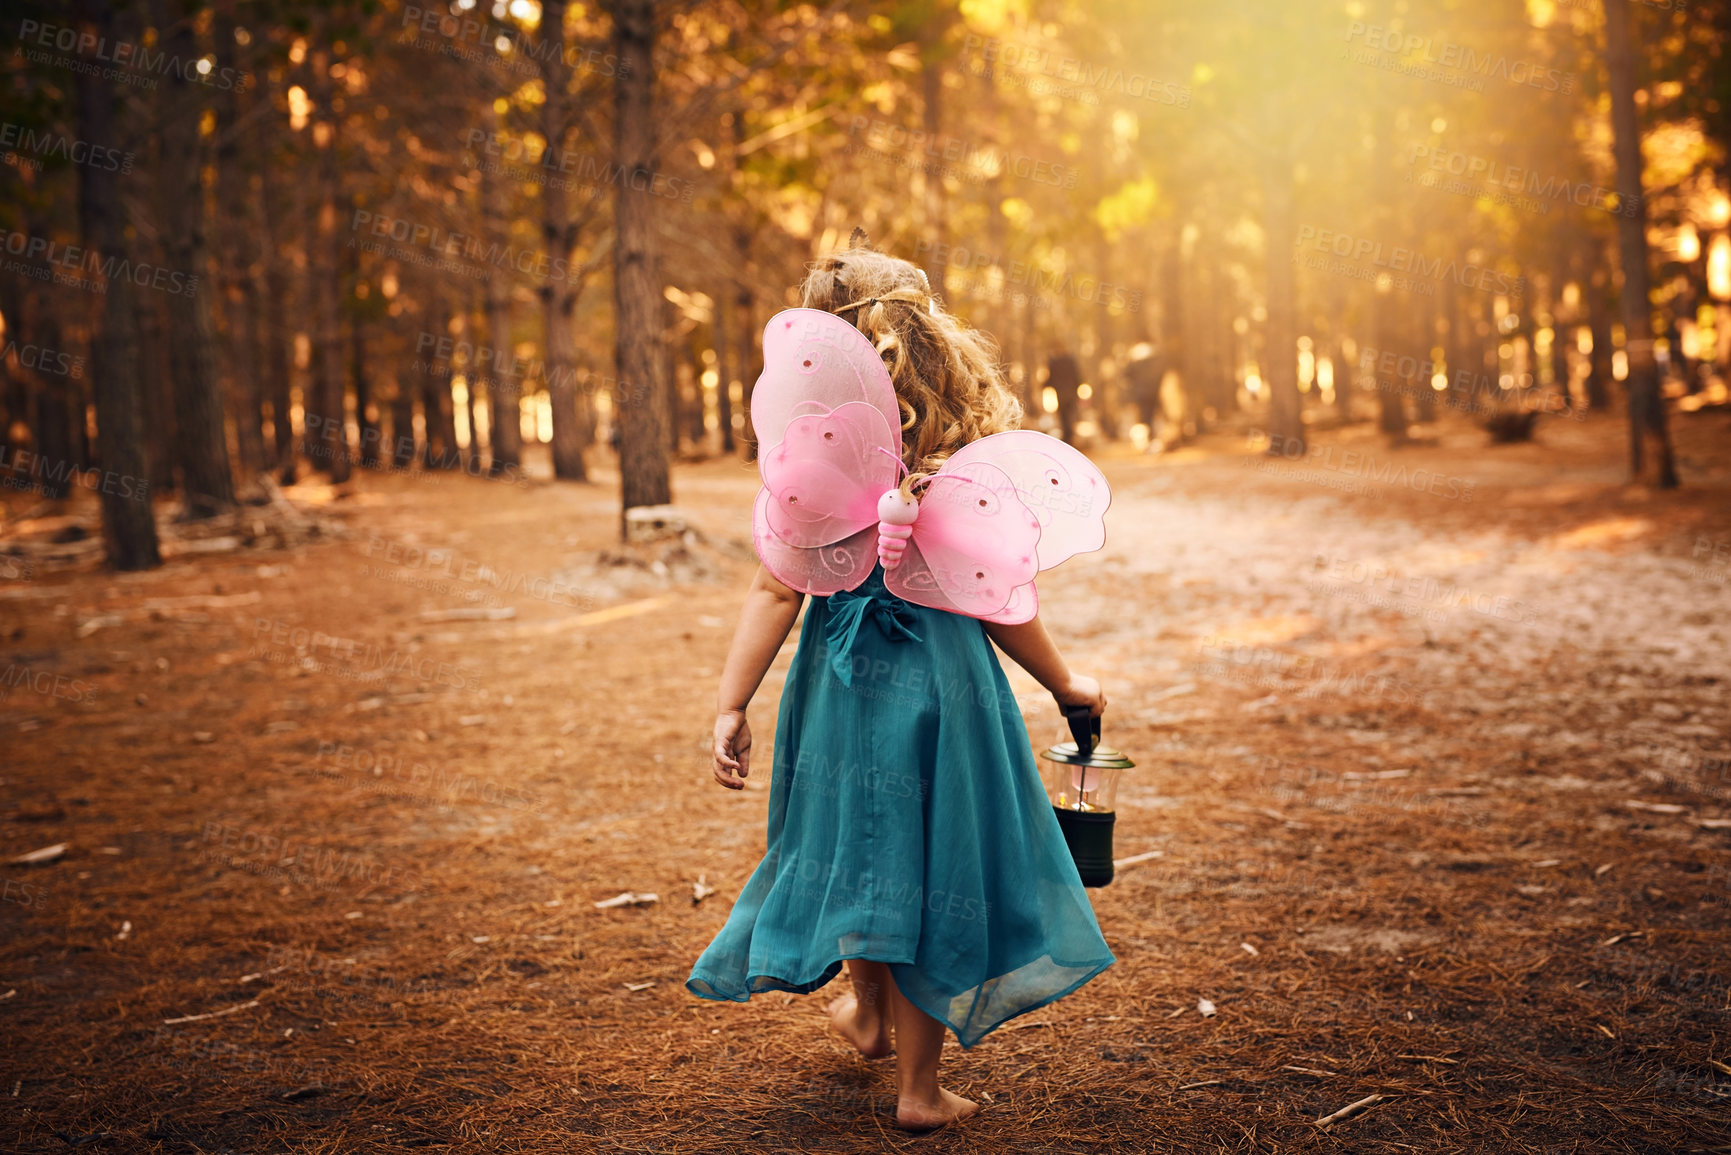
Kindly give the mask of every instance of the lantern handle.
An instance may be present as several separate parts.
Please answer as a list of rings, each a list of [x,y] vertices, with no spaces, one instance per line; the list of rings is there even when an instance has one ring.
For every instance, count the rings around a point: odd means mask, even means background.
[[[1091,757],[1101,735],[1100,716],[1091,715],[1089,706],[1064,707],[1063,712],[1075,741],[1079,756],[1086,758]]]

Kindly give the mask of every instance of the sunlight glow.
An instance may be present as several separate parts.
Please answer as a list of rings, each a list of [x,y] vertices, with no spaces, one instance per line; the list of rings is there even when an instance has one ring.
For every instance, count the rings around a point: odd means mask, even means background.
[[[1723,301],[1731,300],[1731,236],[1721,233],[1714,237],[1710,245],[1707,263],[1707,281],[1710,294],[1716,299]]]

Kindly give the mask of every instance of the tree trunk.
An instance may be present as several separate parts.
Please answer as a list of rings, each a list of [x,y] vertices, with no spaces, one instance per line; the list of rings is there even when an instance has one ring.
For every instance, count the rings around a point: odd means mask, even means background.
[[[1431,359],[1431,354],[1436,342],[1433,298],[1414,293],[1411,299],[1413,332],[1415,339],[1412,354],[1415,366],[1409,387],[1414,401],[1414,417],[1419,423],[1430,424],[1436,421],[1436,393],[1431,384],[1434,368],[1428,374],[1424,368]]]
[[[235,503],[210,309],[210,285],[202,173],[204,157],[200,140],[201,120],[206,109],[204,85],[184,78],[182,69],[169,69],[161,79],[159,134],[160,149],[159,188],[166,264],[186,278],[185,291],[167,293],[169,324],[167,335],[173,400],[177,421],[174,451],[181,478],[185,516],[203,518],[231,509]],[[153,0],[150,11],[168,58],[185,61],[200,57],[192,16],[173,0]]]
[[[1391,444],[1398,445],[1406,441],[1408,421],[1404,395],[1397,381],[1385,381],[1372,370],[1378,398],[1378,426],[1380,431],[1387,436]],[[1392,286],[1385,288],[1379,283],[1376,288],[1373,309],[1375,320],[1376,346],[1379,351],[1397,349],[1399,342],[1398,308]]]
[[[0,362],[0,467],[12,461],[15,444],[12,433],[13,423],[24,420],[24,412],[27,403],[22,382],[18,381],[2,362]]]
[[[1582,291],[1587,299],[1592,348],[1589,358],[1589,371],[1585,384],[1587,403],[1590,412],[1603,412],[1611,407],[1611,384],[1614,379],[1610,305],[1608,299],[1610,277],[1608,269],[1602,265],[1593,271]]]
[[[681,348],[689,363],[692,380],[692,406],[688,414],[688,434],[695,452],[704,455],[707,451],[707,411],[705,389],[703,382],[704,366],[697,346],[696,335],[701,331],[696,328]]]
[[[1269,452],[1290,455],[1304,450],[1305,440],[1296,375],[1296,290],[1294,268],[1296,233],[1293,217],[1291,160],[1281,148],[1265,158],[1262,166],[1266,241],[1267,312],[1264,380],[1270,391],[1269,432],[1272,440]]]
[[[986,328],[997,344],[999,363],[1007,381],[1010,372],[1008,343],[1011,320],[1008,278],[1000,282],[996,292],[992,292],[989,274],[981,283],[988,292],[982,307]],[[1001,208],[1007,196],[1005,189],[1006,168],[1000,166],[983,187],[984,199],[981,207],[986,216],[985,227],[988,251],[994,261],[1005,261],[1007,222]],[[1002,123],[995,76],[983,68],[978,75],[977,108],[981,109],[981,122],[994,125]]]
[[[593,435],[592,399],[588,390],[577,387],[577,353],[574,329],[577,289],[570,280],[549,278],[540,290],[545,306],[546,343],[544,366],[552,413],[552,454],[555,479],[587,481],[584,453]],[[555,158],[566,146],[571,118],[570,71],[565,59],[565,32],[566,0],[543,0],[540,33],[547,43],[542,60],[543,96],[543,137]],[[541,190],[544,215],[543,235],[549,254],[569,260],[574,244],[569,191],[552,179]],[[546,170],[557,172],[557,165]]]
[[[44,495],[49,496],[51,485],[56,499],[63,499],[70,494],[75,471],[89,465],[81,450],[80,435],[84,422],[84,406],[80,382],[66,375],[45,380],[42,396],[45,461],[58,464],[52,478],[45,476]],[[41,330],[49,348],[65,349],[61,321],[57,314],[49,313],[42,318]]]
[[[755,293],[742,279],[738,284],[734,300],[738,374],[741,385],[742,429],[747,461],[755,460],[757,447],[756,436],[750,413],[751,401],[756,382],[762,371],[761,329],[755,322]]]
[[[459,465],[460,457],[456,438],[454,416],[454,400],[451,387],[452,367],[448,358],[432,362],[421,376],[424,430],[423,467],[430,469],[450,469]],[[442,334],[450,333],[450,318],[448,309],[440,307],[434,315],[438,318],[436,332]]]
[[[1209,268],[1204,272],[1208,305],[1202,322],[1205,332],[1203,354],[1207,367],[1206,372],[1217,413],[1222,414],[1238,409],[1233,353],[1234,334],[1229,300],[1223,292],[1224,274],[1217,269]]]
[[[491,369],[487,376],[489,407],[489,475],[516,477],[520,471],[522,458],[520,379],[517,373],[511,329],[511,286],[507,274],[496,266],[491,267],[485,288],[484,307],[487,319],[488,341],[493,351]],[[500,173],[482,172],[482,195],[487,227],[493,242],[503,245],[508,242],[509,223],[506,181]],[[495,132],[500,127],[496,112],[492,121]]]
[[[1573,401],[1570,389],[1570,373],[1567,346],[1571,330],[1564,320],[1563,288],[1568,280],[1562,258],[1555,263],[1549,291],[1549,306],[1551,317],[1551,337],[1547,352],[1550,386],[1560,398],[1553,407],[1559,412],[1565,412],[1572,408]],[[1547,399],[1547,409],[1553,408]]]
[[[668,409],[667,447],[669,454],[676,457],[678,453],[683,415],[687,409],[678,375],[673,360],[673,350],[679,338],[677,331],[679,314],[664,294],[658,299],[660,340],[658,346],[657,379],[666,382]],[[661,283],[662,278],[657,274],[655,281]]]
[[[1652,479],[1661,488],[1676,488],[1678,482],[1655,359],[1646,233],[1647,211],[1643,194],[1641,145],[1635,104],[1634,49],[1628,6],[1618,0],[1605,0],[1606,54],[1617,176],[1619,247],[1622,276],[1621,309],[1624,326],[1632,477],[1636,480]]]
[[[924,191],[924,235],[931,246],[928,252],[926,271],[933,295],[945,296],[945,260],[937,259],[948,252],[946,240],[947,228],[943,164],[939,162],[930,166],[937,171],[921,171],[921,180]],[[921,102],[923,127],[930,152],[941,156],[942,150],[936,147],[940,137],[942,118],[943,68],[939,53],[941,46],[936,40],[922,37],[921,50]],[[936,22],[930,22],[923,27],[936,28]]]
[[[292,341],[289,321],[290,285],[277,241],[279,198],[274,197],[271,166],[280,133],[275,121],[267,117],[240,134],[245,143],[252,173],[248,182],[246,217],[257,230],[248,289],[254,308],[254,364],[259,377],[260,404],[270,405],[272,428],[267,459],[283,485],[294,484],[296,468],[292,422]],[[292,182],[297,188],[305,182]]]
[[[721,449],[724,454],[732,454],[736,448],[732,429],[733,409],[731,395],[731,358],[732,354],[727,327],[728,294],[732,287],[724,283],[714,297],[713,316],[713,330],[718,380],[717,393],[717,411],[721,440]]]
[[[1197,434],[1207,432],[1197,382],[1189,366],[1189,351],[1186,343],[1182,248],[1182,224],[1175,218],[1169,242],[1160,264],[1160,325],[1158,335],[1157,365],[1178,371],[1185,410],[1180,430],[1180,440],[1187,439],[1192,430]],[[1161,410],[1162,382],[1157,380],[1154,384],[1156,414]],[[1152,438],[1157,432],[1151,423],[1149,432]],[[1145,301],[1144,308],[1152,308],[1152,302]]]
[[[473,477],[482,477],[482,461],[480,436],[477,419],[477,382],[475,374],[475,366],[472,361],[467,367],[465,376],[464,399],[465,420],[467,428],[467,445],[463,447],[461,464],[464,472]]]
[[[1352,399],[1358,372],[1356,359],[1347,357],[1346,346],[1349,337],[1343,325],[1335,335],[1332,365],[1335,407],[1339,419],[1344,423],[1350,424],[1353,420]]]
[[[254,216],[245,144],[252,131],[239,123],[254,106],[257,96],[232,88],[218,91],[216,171],[224,221],[221,241],[226,259],[219,262],[223,275],[222,295],[228,387],[225,394],[233,416],[238,462],[244,475],[256,474],[266,468],[267,453],[263,438],[263,393],[260,360],[258,297],[256,292],[259,256],[258,219]],[[223,4],[216,8],[216,40],[224,51],[234,52],[236,23],[233,5]]]
[[[1460,296],[1453,278],[1443,278],[1440,306],[1446,328],[1443,335],[1444,365],[1446,371],[1447,385],[1444,397],[1450,405],[1471,404],[1470,397],[1464,402],[1456,388],[1457,376],[1465,367],[1466,350],[1468,346],[1464,338]],[[1475,371],[1467,377],[1468,385],[1478,376]]]
[[[329,75],[331,62],[329,51],[321,48],[310,55],[312,98],[317,118],[311,127],[317,158],[319,205],[310,261],[316,329],[312,351],[310,396],[305,399],[309,444],[315,446],[314,469],[328,470],[332,484],[344,484],[351,476],[350,449],[347,438],[340,301],[344,300],[341,179],[338,162],[339,119],[333,106],[335,95]]]
[[[751,286],[756,270],[753,260],[755,237],[749,222],[750,206],[742,203],[740,213],[733,219],[732,236],[734,253],[733,274],[733,321],[736,375],[741,384],[741,441],[746,462],[755,460],[757,448],[750,412],[750,404],[757,377],[760,373],[761,335],[755,323],[755,298]],[[738,156],[736,148],[748,138],[744,110],[740,109],[730,114],[731,146],[726,152],[729,187],[737,183]]]
[[[1097,294],[1097,299],[1088,304],[1094,327],[1096,348],[1090,380],[1092,384],[1090,404],[1098,434],[1106,440],[1117,440],[1120,435],[1118,416],[1122,398],[1122,365],[1117,361],[1118,329],[1116,319]],[[1102,230],[1095,238],[1095,282],[1097,287],[1107,282],[1111,249]]]
[[[360,463],[363,468],[378,469],[380,464],[379,445],[382,435],[378,411],[372,399],[367,364],[365,338],[365,326],[359,318],[351,316],[349,320],[350,375],[353,385],[358,426],[360,435]]]
[[[391,418],[391,450],[390,457],[392,469],[406,471],[414,461],[416,444],[413,424],[414,404],[414,390],[409,383],[411,379],[420,380],[423,374],[420,370],[404,369],[398,373],[395,393],[390,402]]]
[[[142,368],[140,379],[141,426],[152,431],[145,447],[152,493],[162,497],[176,491],[174,448],[177,424],[172,397],[171,370],[164,333],[163,312],[157,292],[128,294],[134,306],[134,331]]]
[[[292,338],[286,319],[289,296],[288,279],[273,245],[264,257],[265,268],[260,276],[262,286],[260,340],[263,347],[262,360],[268,375],[268,395],[272,411],[274,467],[282,484],[289,485],[296,481],[296,462],[292,415]]]
[[[653,211],[648,198],[634,191],[631,180],[622,180],[615,189],[615,225],[614,268],[616,363],[621,390],[629,398],[614,407],[619,436],[622,497],[621,530],[623,535],[625,512],[635,507],[665,504],[671,501],[666,435],[667,389],[657,380],[661,291],[657,276]],[[657,0],[618,0],[613,9],[613,46],[618,65],[614,77],[616,165],[631,177],[654,172],[658,161],[654,104],[655,75],[653,53],[656,34]]]
[[[109,566],[126,571],[153,568],[161,563],[143,446],[134,286],[124,275],[108,282],[103,298],[103,316],[94,349],[93,380],[103,483],[98,486],[105,552]],[[119,174],[95,165],[78,166],[80,228],[85,245],[106,264],[127,262],[126,222],[120,196]],[[92,69],[77,77],[80,137],[100,145],[118,147],[114,89]],[[81,35],[96,36],[98,44],[118,40],[114,8],[100,0],[80,0]]]

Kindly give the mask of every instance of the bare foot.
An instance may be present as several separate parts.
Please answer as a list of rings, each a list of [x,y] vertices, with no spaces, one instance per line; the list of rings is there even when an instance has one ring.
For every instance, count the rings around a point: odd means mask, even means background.
[[[904,1095],[899,1099],[896,1118],[897,1125],[906,1130],[920,1132],[933,1130],[964,1119],[978,1111],[979,1104],[940,1088],[936,1103]]]
[[[826,1005],[832,1029],[856,1048],[868,1059],[882,1058],[892,1053],[892,1039],[888,1017],[880,1012],[868,1016],[853,993],[838,996]]]

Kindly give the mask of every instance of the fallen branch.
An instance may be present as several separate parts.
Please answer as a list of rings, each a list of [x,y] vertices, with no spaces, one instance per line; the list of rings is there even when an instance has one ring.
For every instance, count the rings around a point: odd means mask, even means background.
[[[1388,1097],[1381,1094],[1373,1094],[1362,1099],[1352,1103],[1329,1115],[1320,1118],[1314,1121],[1315,1126],[1326,1126],[1361,1113]]]
[[[637,893],[627,891],[609,899],[592,903],[596,909],[608,909],[631,905],[646,905],[658,902],[658,895],[654,893]]]
[[[14,865],[37,865],[49,863],[57,860],[63,856],[68,848],[69,843],[58,843],[11,858],[10,863]]]
[[[246,1003],[233,1006],[217,1011],[162,1020],[164,1025],[172,1025],[190,1022],[206,1020],[231,1014],[260,1005],[260,1000],[255,999]]]

